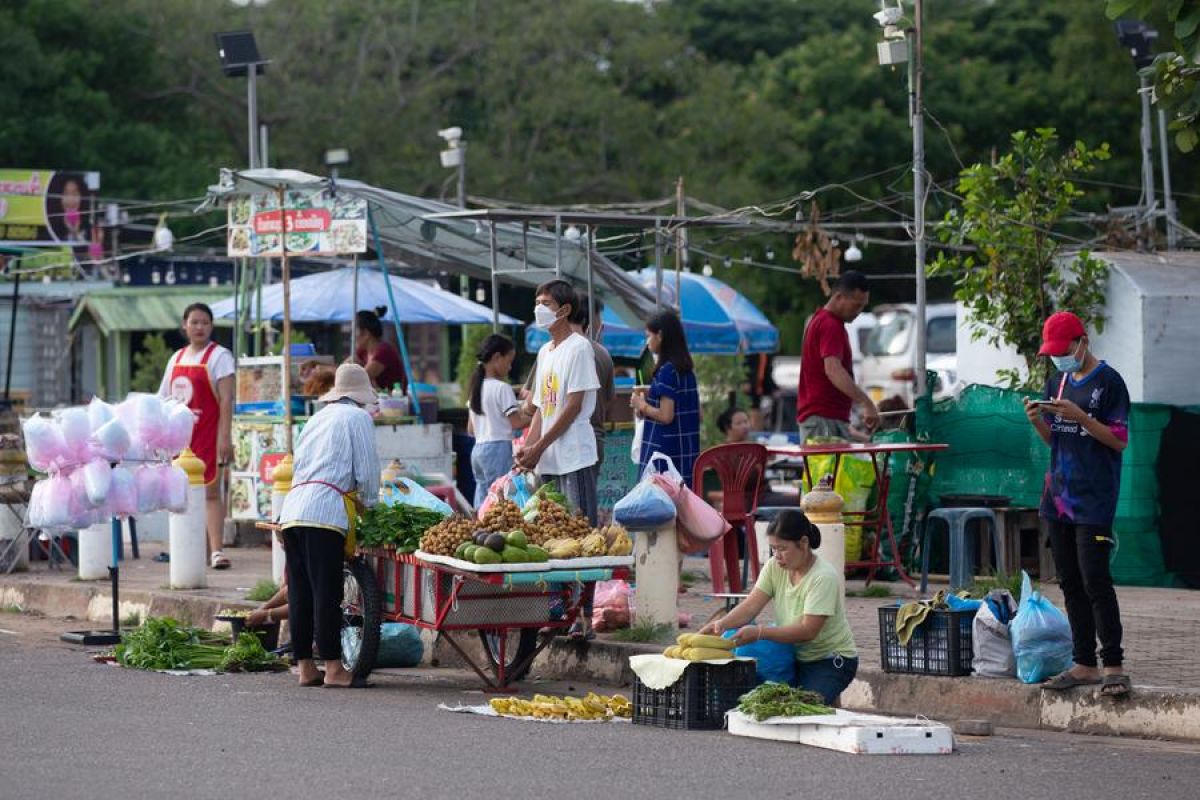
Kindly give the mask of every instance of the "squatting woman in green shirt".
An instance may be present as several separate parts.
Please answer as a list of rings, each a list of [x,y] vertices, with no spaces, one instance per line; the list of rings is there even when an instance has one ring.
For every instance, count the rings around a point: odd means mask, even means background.
[[[793,685],[819,693],[831,705],[855,677],[858,665],[857,651],[846,615],[842,583],[836,569],[814,552],[821,542],[821,531],[799,510],[782,511],[768,528],[767,533],[773,556],[762,571],[751,594],[724,617],[705,626],[700,633],[718,634],[731,629],[739,629],[733,638],[738,647],[762,639],[793,645],[796,653],[796,675]],[[777,625],[771,628],[749,623],[761,613],[769,601],[773,601]]]

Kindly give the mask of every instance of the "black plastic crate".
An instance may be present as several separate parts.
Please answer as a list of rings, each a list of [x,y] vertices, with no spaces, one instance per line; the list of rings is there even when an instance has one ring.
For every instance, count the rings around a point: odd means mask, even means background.
[[[973,620],[976,612],[970,610],[956,611],[940,609],[931,610],[924,622],[915,630],[907,645],[900,645],[896,632],[896,619],[900,606],[890,605],[879,608],[880,651],[882,668],[885,672],[949,676],[963,676],[972,673],[973,651]]]
[[[635,675],[633,691],[633,723],[637,724],[676,729],[719,729],[724,727],[724,714],[736,706],[741,696],[756,687],[757,683],[755,661],[734,661],[727,664],[713,664],[697,663],[689,664],[683,675],[675,684],[662,690],[648,689]]]

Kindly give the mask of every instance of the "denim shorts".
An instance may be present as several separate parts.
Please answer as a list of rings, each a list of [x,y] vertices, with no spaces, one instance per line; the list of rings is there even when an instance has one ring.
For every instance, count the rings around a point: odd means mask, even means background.
[[[471,464],[476,486],[473,506],[478,509],[486,498],[491,484],[497,479],[511,471],[513,467],[513,451],[511,441],[492,441],[474,444],[471,454]]]
[[[807,662],[797,661],[795,678],[792,683],[793,687],[805,689],[818,693],[823,697],[826,704],[833,705],[844,689],[849,685],[856,675],[859,658],[836,655],[830,658]]]

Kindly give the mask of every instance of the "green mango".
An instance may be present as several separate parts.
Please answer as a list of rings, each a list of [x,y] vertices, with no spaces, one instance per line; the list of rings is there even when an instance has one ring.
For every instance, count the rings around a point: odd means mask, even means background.
[[[468,541],[463,541],[456,549],[454,553],[454,558],[461,560],[465,560],[467,558],[466,553],[466,549],[471,546],[474,546]]]
[[[543,563],[549,561],[549,555],[547,551],[540,547],[535,545],[528,545],[525,549],[528,556],[528,562]]]
[[[500,554],[488,547],[477,547],[473,554],[473,561],[477,564],[496,564],[501,563],[502,559]]]
[[[505,539],[507,544],[513,547],[525,549],[529,543],[527,538],[523,531],[519,530],[514,530],[505,534]]]
[[[466,547],[463,550],[463,554],[460,558],[463,560],[473,562],[475,552],[478,548],[478,546],[468,542]]]
[[[510,545],[505,547],[502,552],[501,557],[504,563],[523,563],[530,560],[528,554],[525,549],[515,547]]]

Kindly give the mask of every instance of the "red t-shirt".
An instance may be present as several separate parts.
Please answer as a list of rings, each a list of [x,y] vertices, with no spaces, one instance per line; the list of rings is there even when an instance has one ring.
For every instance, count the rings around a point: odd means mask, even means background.
[[[374,380],[376,387],[383,390],[390,390],[394,384],[400,383],[402,389],[407,389],[407,382],[402,359],[397,349],[389,341],[380,341],[373,356],[368,360],[364,349],[357,349],[356,354],[356,360],[365,366],[373,361],[383,364],[383,370]]]
[[[832,356],[838,358],[847,373],[853,376],[853,362],[849,336],[842,320],[823,307],[816,311],[806,328],[802,346],[802,358],[797,399],[797,420],[801,422],[812,415],[849,422],[852,400],[835,387],[826,374],[824,364],[825,359]]]

